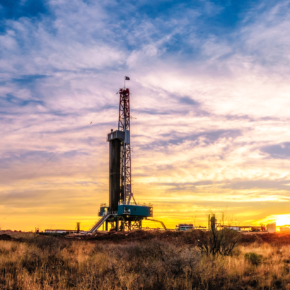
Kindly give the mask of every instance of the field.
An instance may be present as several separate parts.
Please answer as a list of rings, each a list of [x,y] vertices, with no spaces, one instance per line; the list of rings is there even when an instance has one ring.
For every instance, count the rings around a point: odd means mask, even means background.
[[[183,233],[171,232],[144,232],[138,231],[125,234],[108,233],[84,239],[45,236],[33,234],[0,235],[0,289],[135,289],[290,289],[290,235],[283,234],[243,235],[231,256],[213,256],[202,253],[198,247],[199,231]]]

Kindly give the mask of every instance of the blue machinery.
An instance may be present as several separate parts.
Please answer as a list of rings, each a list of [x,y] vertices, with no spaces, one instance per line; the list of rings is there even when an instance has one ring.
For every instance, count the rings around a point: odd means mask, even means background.
[[[118,130],[112,130],[107,136],[107,142],[109,142],[109,206],[101,204],[99,213],[100,219],[91,229],[88,233],[94,233],[103,225],[107,231],[110,223],[111,229],[118,231],[132,230],[134,229],[142,229],[142,222],[144,219],[161,223],[161,224],[166,231],[165,225],[161,222],[147,217],[153,217],[153,205],[137,204],[133,195],[131,188],[131,157],[130,134],[130,92],[128,88],[119,89],[120,100],[119,105],[119,115]]]
[[[142,220],[153,216],[153,206],[151,205],[125,204],[118,204],[118,211],[110,211],[110,207],[105,204],[101,204],[100,209],[99,215],[101,218],[90,231],[90,233],[93,233],[99,229],[103,225],[105,226],[105,230],[108,231],[108,225],[110,224],[112,229],[117,231],[121,231],[137,229],[142,229]],[[154,219],[150,221],[155,221]]]

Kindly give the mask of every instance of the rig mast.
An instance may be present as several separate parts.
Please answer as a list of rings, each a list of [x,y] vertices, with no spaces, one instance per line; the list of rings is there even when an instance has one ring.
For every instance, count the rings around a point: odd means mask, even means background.
[[[119,104],[119,115],[118,130],[125,133],[125,137],[121,145],[121,158],[120,162],[121,166],[121,199],[124,204],[130,204],[132,196],[135,204],[136,204],[135,200],[133,196],[131,182],[131,158],[130,135],[130,92],[128,88],[124,88],[119,90],[120,99]]]

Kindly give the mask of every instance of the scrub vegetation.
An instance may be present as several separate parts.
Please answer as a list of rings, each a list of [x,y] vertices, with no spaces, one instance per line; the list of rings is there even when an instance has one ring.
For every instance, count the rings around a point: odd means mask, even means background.
[[[122,235],[113,233],[100,235],[89,239],[68,239],[61,237],[44,236],[32,234],[12,235],[12,237],[0,234],[0,289],[132,289],[261,289],[290,289],[290,236],[279,236],[279,234],[258,235],[241,235],[237,244],[229,254],[218,253],[214,254],[204,251],[201,247],[201,243],[210,243],[210,234],[198,231],[183,233],[169,232],[149,233],[139,232],[127,233]],[[235,240],[238,237],[226,232]]]

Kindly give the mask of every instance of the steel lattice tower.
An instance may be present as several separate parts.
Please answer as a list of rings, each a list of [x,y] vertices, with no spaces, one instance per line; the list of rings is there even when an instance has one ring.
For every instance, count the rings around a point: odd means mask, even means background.
[[[124,88],[119,90],[120,99],[119,104],[119,115],[118,130],[125,132],[125,138],[121,147],[121,178],[120,182],[121,186],[121,198],[124,204],[130,204],[132,196],[135,204],[136,203],[133,196],[132,192],[131,179],[131,158],[130,135],[130,92],[128,88]]]

